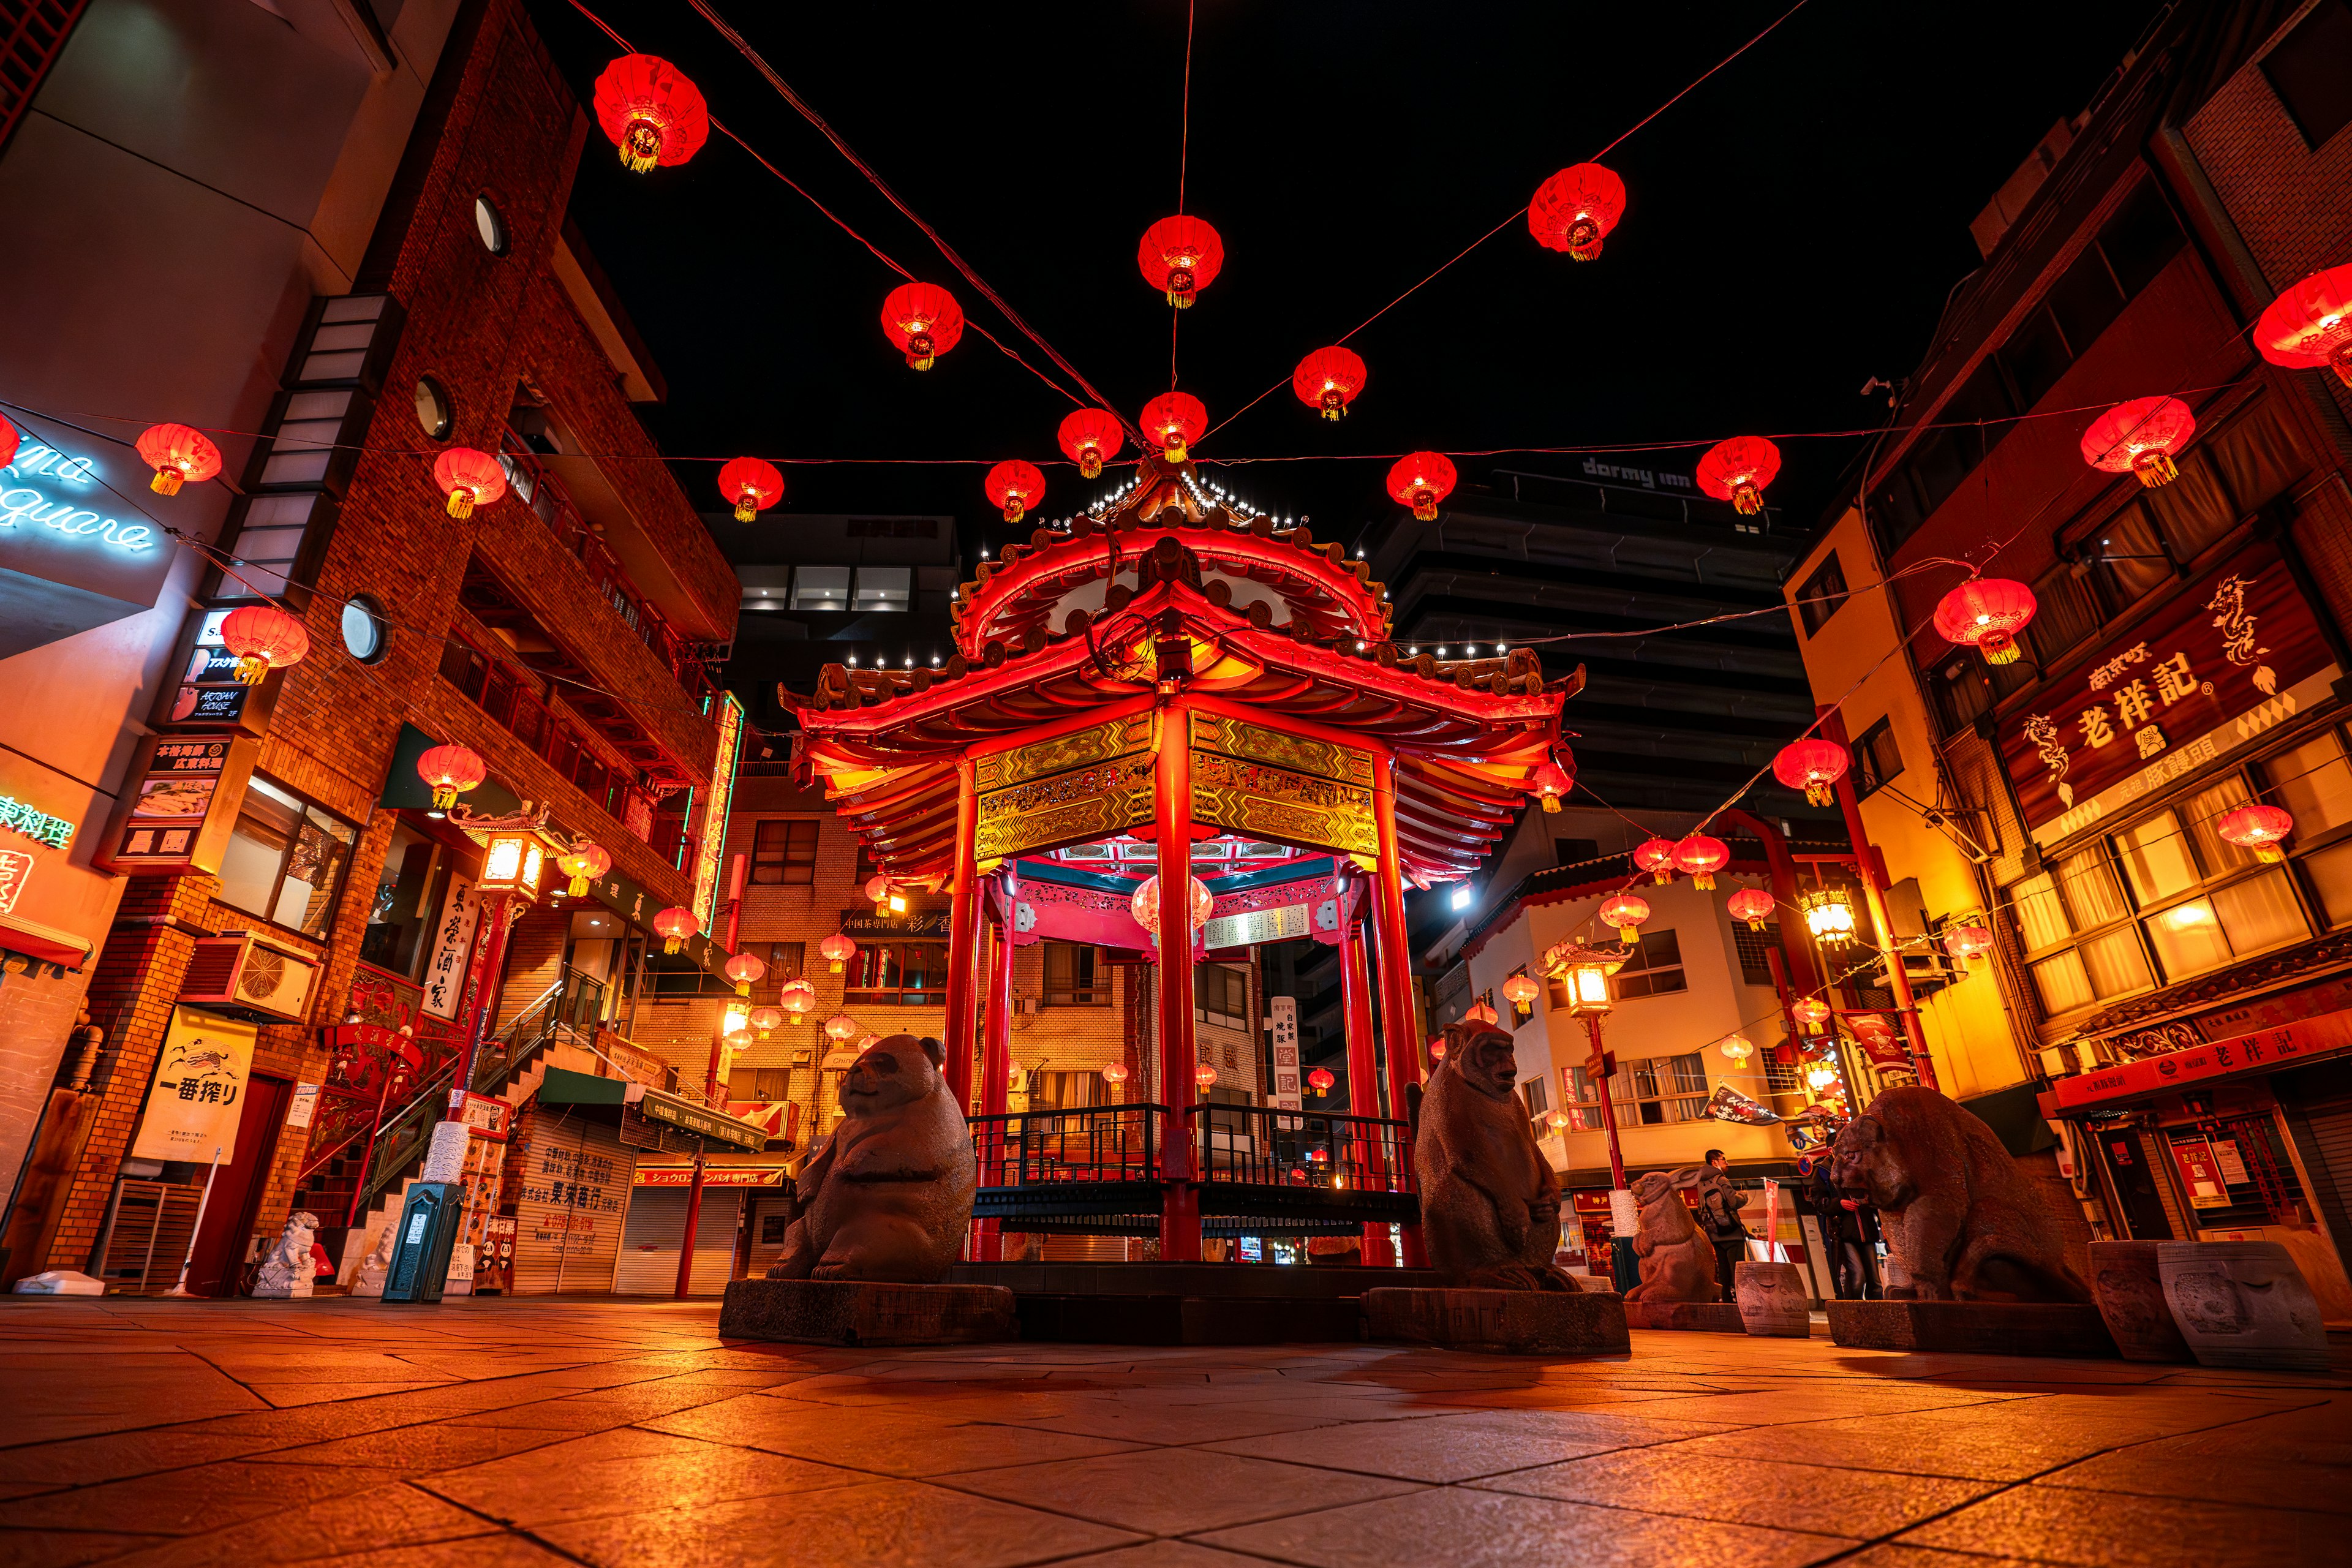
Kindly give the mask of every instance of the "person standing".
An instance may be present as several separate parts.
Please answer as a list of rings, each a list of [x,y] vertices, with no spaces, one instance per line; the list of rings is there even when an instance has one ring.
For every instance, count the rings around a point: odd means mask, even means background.
[[[1749,1233],[1738,1215],[1748,1196],[1732,1186],[1728,1174],[1728,1161],[1723,1150],[1709,1150],[1705,1156],[1705,1167],[1696,1189],[1699,1220],[1714,1250],[1722,1301],[1735,1301],[1735,1265],[1745,1258]]]
[[[1871,1292],[1865,1260],[1865,1245],[1874,1238],[1867,1234],[1872,1217],[1859,1202],[1839,1190],[1830,1180],[1830,1162],[1822,1158],[1814,1166],[1809,1197],[1820,1216],[1834,1292],[1840,1300],[1863,1300]]]

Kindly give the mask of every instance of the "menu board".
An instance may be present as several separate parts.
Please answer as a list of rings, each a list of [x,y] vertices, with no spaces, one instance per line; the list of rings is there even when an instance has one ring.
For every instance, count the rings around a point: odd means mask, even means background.
[[[180,736],[165,734],[143,742],[96,861],[101,868],[127,875],[162,875],[217,871],[258,753],[258,742],[248,738]]]
[[[207,611],[199,623],[168,708],[158,717],[158,726],[230,730],[257,736],[264,732],[281,678],[275,670],[259,686],[248,686],[236,679],[238,659],[221,640],[220,628],[228,610]]]

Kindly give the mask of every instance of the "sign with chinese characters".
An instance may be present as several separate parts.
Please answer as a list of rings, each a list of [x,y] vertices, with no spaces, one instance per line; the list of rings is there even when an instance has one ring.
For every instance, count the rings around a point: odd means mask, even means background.
[[[1261,909],[1210,920],[1203,928],[1203,942],[1208,950],[1218,951],[1306,936],[1309,931],[1310,912],[1308,905],[1301,903],[1268,909]]]
[[[2352,1047],[2352,1012],[2338,1011],[2060,1079],[2054,1096],[2062,1110],[2164,1090],[2215,1077],[2272,1070]]]
[[[1294,735],[1223,715],[1196,711],[1191,713],[1192,818],[1244,835],[1307,847],[1370,854],[1377,849],[1370,790],[1378,773],[1372,754],[1361,749]]]
[[[442,915],[434,930],[433,945],[424,974],[422,1005],[428,1014],[446,1019],[454,1019],[463,998],[467,963],[480,914],[481,899],[471,879],[453,873]]]
[[[322,1086],[315,1083],[298,1083],[294,1089],[289,1101],[288,1113],[284,1125],[290,1129],[308,1129],[314,1123]]]
[[[2175,1131],[2166,1134],[2169,1148],[2194,1208],[2225,1208],[2231,1205],[2210,1140],[2201,1133]]]
[[[54,816],[10,797],[0,796],[0,826],[50,847],[63,849],[69,846],[76,826],[68,820]]]
[[[707,1188],[758,1188],[782,1186],[786,1170],[781,1165],[704,1165],[702,1184]],[[642,1187],[690,1187],[693,1181],[693,1166],[638,1165],[634,1174],[633,1185]]]
[[[2047,682],[2000,721],[2000,747],[2030,831],[2038,844],[2063,840],[2179,778],[2222,758],[2324,695],[2336,674],[2315,621],[2274,546],[2264,543],[2242,552],[2064,676]]]
[[[1273,1102],[1276,1109],[1287,1110],[1302,1110],[1297,1005],[1295,996],[1269,996],[1266,1006],[1274,1072]]]
[[[743,731],[744,708],[730,693],[720,691],[712,715],[719,732],[717,757],[710,786],[702,801],[702,818],[695,867],[695,889],[691,907],[704,928],[711,925],[716,910],[722,856]]]
[[[753,1125],[660,1090],[647,1089],[635,1107],[645,1117],[711,1139],[754,1151],[763,1149],[769,1136],[765,1128]]]
[[[34,862],[30,855],[16,850],[0,850],[0,914],[10,914],[14,912],[18,897],[30,875]]]
[[[157,1059],[154,1079],[131,1153],[132,1158],[209,1163],[216,1155],[221,1164],[232,1163],[257,1031],[256,1025],[193,1008],[176,1008]]]
[[[199,619],[170,707],[158,721],[164,728],[196,730],[234,730],[257,736],[265,732],[279,684],[276,679],[256,688],[237,679],[238,658],[226,648],[220,631],[228,610],[212,610]]]
[[[974,758],[972,781],[979,795],[975,849],[982,869],[1017,853],[1108,837],[1151,820],[1153,774],[1150,716],[1140,713]],[[855,816],[856,796],[845,796],[844,814]]]
[[[247,737],[149,736],[134,759],[131,783],[119,802],[97,861],[102,869],[136,876],[218,872],[258,752],[258,742]]]
[[[950,921],[949,909],[911,909],[905,913],[876,915],[870,905],[841,911],[839,930],[845,934],[861,942],[889,939],[945,941],[949,935]]]

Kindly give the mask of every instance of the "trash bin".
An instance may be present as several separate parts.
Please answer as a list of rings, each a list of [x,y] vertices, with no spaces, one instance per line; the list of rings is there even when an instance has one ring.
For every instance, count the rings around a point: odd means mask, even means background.
[[[399,1231],[386,1272],[382,1299],[385,1301],[439,1302],[462,1219],[464,1189],[459,1184],[418,1182],[410,1185],[397,1220]]]

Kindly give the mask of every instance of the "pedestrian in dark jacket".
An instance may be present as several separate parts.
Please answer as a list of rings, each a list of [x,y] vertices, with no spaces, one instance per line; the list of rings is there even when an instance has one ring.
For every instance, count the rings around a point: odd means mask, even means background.
[[[1709,1150],[1705,1156],[1705,1169],[1697,1187],[1697,1216],[1714,1251],[1722,1300],[1736,1300],[1734,1289],[1736,1264],[1746,1258],[1749,1233],[1738,1215],[1748,1196],[1733,1187],[1728,1177],[1728,1159],[1721,1150]]]
[[[1876,1239],[1875,1215],[1868,1207],[1838,1189],[1830,1179],[1830,1162],[1823,1158],[1814,1166],[1809,1196],[1819,1215],[1833,1287],[1839,1300],[1862,1300],[1873,1293],[1866,1258]]]

